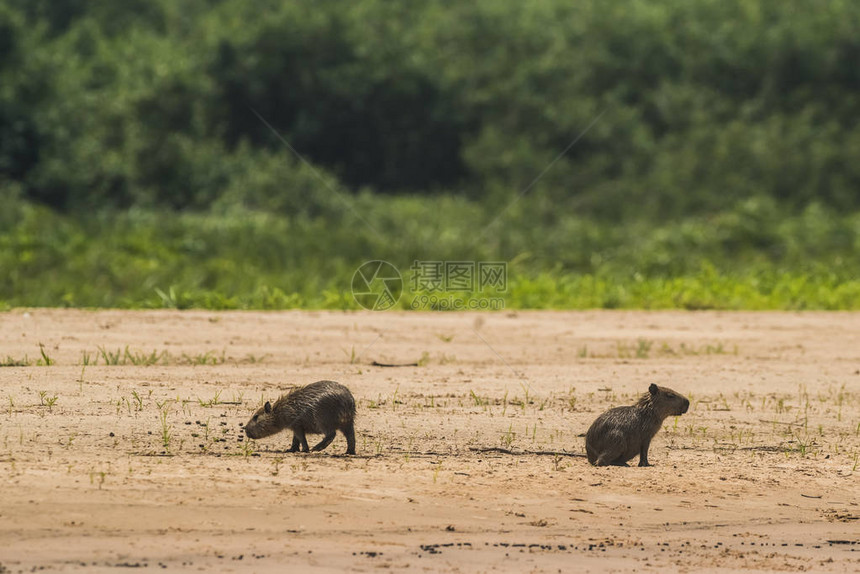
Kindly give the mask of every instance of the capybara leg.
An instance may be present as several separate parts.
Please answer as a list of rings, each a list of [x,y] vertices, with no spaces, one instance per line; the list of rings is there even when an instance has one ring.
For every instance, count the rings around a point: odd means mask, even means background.
[[[335,431],[333,431],[328,434],[324,436],[323,440],[313,447],[312,451],[320,451],[326,448],[334,439],[336,435]]]
[[[609,444],[607,445],[597,458],[596,466],[622,465],[626,462],[623,458],[624,451],[626,450],[626,445],[621,441],[614,437],[607,437],[610,439],[605,442]]]
[[[347,441],[347,449],[346,454],[356,454],[355,447],[355,438],[354,425],[351,423],[342,428],[342,431]]]
[[[291,448],[287,451],[290,452],[298,452],[300,448],[300,441],[297,435],[295,433],[293,436]]]
[[[305,433],[303,429],[294,429],[294,443],[297,439],[301,447],[301,452],[309,452],[309,449]]]
[[[619,465],[619,458],[616,453],[607,453],[609,454],[604,454],[598,457],[595,463],[595,466],[602,466]],[[620,465],[623,465],[623,461],[622,461]]]
[[[639,462],[638,466],[643,467],[651,466],[650,465],[647,457],[650,444],[650,439],[643,442],[640,452]]]
[[[622,456],[614,458],[606,456],[602,456],[598,458],[594,466],[628,466]]]

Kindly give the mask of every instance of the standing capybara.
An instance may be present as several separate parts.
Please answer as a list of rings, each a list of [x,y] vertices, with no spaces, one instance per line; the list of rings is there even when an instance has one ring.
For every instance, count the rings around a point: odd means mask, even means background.
[[[309,451],[305,433],[325,435],[322,441],[313,447],[313,451],[322,451],[335,439],[337,429],[343,433],[347,441],[347,454],[355,454],[355,441],[354,422],[356,411],[354,396],[346,387],[336,382],[323,380],[297,388],[282,396],[273,404],[268,402],[256,412],[245,426],[245,432],[249,438],[257,439],[269,436],[286,429],[293,430],[293,438],[290,452]]]
[[[613,465],[626,466],[627,461],[639,454],[639,466],[649,466],[647,455],[651,440],[659,430],[665,418],[680,415],[687,412],[689,407],[689,400],[671,389],[651,384],[648,392],[644,394],[635,405],[613,408],[600,415],[591,426],[586,435],[586,448],[588,460],[592,465],[601,466]]]

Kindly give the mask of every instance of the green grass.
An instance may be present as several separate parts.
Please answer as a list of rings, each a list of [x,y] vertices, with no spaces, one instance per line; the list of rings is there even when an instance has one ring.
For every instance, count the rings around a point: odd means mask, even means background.
[[[17,359],[7,355],[5,359],[0,360],[0,367],[21,367],[30,366],[32,363],[27,356],[21,359]]]
[[[37,362],[38,365],[43,366],[49,366],[53,365],[55,361],[48,355],[43,344],[39,343],[40,352],[41,358]]]
[[[21,201],[0,235],[0,309],[30,306],[54,307],[216,309],[360,309],[350,292],[353,274],[363,262],[375,259],[390,261],[401,270],[405,289],[395,309],[408,309],[418,293],[411,288],[410,267],[415,260],[460,261],[507,261],[508,287],[502,294],[492,291],[442,294],[446,299],[462,301],[478,297],[500,297],[506,309],[773,309],[860,309],[860,214],[822,216],[819,208],[796,214],[776,213],[771,206],[744,222],[736,212],[674,222],[631,221],[621,225],[558,214],[511,210],[500,231],[496,225],[477,241],[479,231],[501,210],[451,197],[386,199],[358,194],[355,207],[377,231],[373,231],[348,211],[315,218],[278,216],[244,211],[216,214],[133,211],[66,216]],[[96,357],[81,357],[83,362],[152,364],[164,361],[164,356],[100,348]],[[213,364],[222,359],[215,354],[183,358],[190,364]],[[655,350],[635,347],[628,352],[641,357]],[[552,218],[544,228],[533,223],[543,218]],[[50,357],[43,353],[40,363],[49,365]]]

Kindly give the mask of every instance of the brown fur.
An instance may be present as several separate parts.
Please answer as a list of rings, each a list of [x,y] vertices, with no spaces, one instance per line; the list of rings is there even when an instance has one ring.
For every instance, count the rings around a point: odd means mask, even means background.
[[[651,440],[659,430],[665,418],[686,413],[689,407],[689,400],[671,389],[651,384],[647,393],[643,394],[635,405],[614,408],[600,415],[589,428],[586,437],[586,449],[589,462],[595,466],[617,465],[626,466],[627,461],[639,455],[639,466],[649,466],[647,455]]]
[[[354,397],[346,387],[334,381],[319,381],[303,387],[297,388],[277,399],[274,405],[268,402],[256,412],[245,426],[245,432],[249,438],[258,439],[270,436],[286,429],[293,430],[293,440],[290,452],[309,452],[306,433],[325,435],[322,441],[312,448],[316,452],[327,447],[335,437],[336,431],[340,430],[347,439],[347,454],[355,454],[355,444],[354,421],[356,412]]]

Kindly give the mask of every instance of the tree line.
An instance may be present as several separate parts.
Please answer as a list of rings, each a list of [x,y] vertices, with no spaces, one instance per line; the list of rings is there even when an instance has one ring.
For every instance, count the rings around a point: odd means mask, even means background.
[[[660,220],[725,211],[756,197],[799,212],[812,204],[843,212],[860,208],[860,65],[860,4],[846,0],[816,3],[795,0],[651,0],[550,0],[538,3],[503,0],[400,2],[189,0],[0,0],[0,190],[63,211],[140,208],[205,210],[241,207],[287,214],[325,214],[334,200],[330,191],[395,195],[455,195],[501,205],[528,188],[548,225],[558,213],[577,213],[601,220],[643,217]]]

